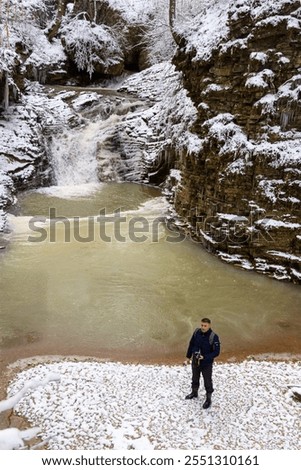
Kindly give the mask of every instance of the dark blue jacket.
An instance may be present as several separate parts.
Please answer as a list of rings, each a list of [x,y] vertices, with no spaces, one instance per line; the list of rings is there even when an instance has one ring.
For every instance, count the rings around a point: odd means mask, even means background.
[[[202,333],[201,329],[197,329],[192,336],[189,344],[186,356],[189,359],[196,353],[200,352],[200,354],[205,357],[202,361],[202,365],[211,364],[216,356],[217,357],[220,353],[220,343],[219,338],[217,334],[215,334],[212,345],[210,345],[209,338],[212,331],[210,328],[206,333]]]

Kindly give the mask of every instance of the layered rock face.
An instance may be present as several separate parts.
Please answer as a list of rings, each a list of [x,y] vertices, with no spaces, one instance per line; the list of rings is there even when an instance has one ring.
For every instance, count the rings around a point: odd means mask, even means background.
[[[178,51],[174,59],[175,66],[182,71],[184,85],[198,110],[198,115],[192,131],[196,136],[195,145],[177,154],[176,166],[179,171],[173,192],[173,200],[177,213],[184,219],[187,231],[204,243],[208,250],[212,251],[225,260],[246,268],[268,273],[275,278],[301,282],[301,126],[300,104],[301,84],[301,30],[300,26],[301,10],[299,1],[256,2],[246,1],[231,1],[212,9],[198,18],[190,32],[182,32]],[[206,24],[215,19],[215,31],[209,31]]]

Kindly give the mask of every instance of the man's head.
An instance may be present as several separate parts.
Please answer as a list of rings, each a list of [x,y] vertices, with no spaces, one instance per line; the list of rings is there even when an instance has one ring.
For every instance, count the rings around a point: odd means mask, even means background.
[[[204,333],[205,333],[210,329],[211,325],[211,320],[208,318],[204,318],[201,320],[200,327],[201,331]]]

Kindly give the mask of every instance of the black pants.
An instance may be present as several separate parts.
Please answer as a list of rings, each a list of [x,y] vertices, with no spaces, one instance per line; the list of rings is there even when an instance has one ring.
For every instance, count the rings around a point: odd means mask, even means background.
[[[204,386],[206,393],[211,393],[215,390],[213,389],[212,376],[212,369],[213,365],[212,363],[203,365],[201,360],[198,364],[197,358],[193,357],[192,362],[192,391],[197,392],[199,388],[200,384],[200,375],[202,374],[203,379],[204,383]]]

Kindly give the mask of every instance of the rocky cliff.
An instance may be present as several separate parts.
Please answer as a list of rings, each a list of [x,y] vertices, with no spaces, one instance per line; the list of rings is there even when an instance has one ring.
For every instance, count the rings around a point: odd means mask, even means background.
[[[301,146],[300,94],[301,90],[301,10],[299,1],[238,1],[217,2],[196,18],[190,31],[179,31],[179,47],[173,62],[183,75],[183,83],[198,111],[196,120],[192,130],[196,138],[194,147],[176,153],[177,178],[170,179],[173,186],[172,198],[176,211],[184,221],[185,229],[195,238],[202,241],[207,248],[226,261],[260,272],[265,272],[276,278],[301,282]]]

